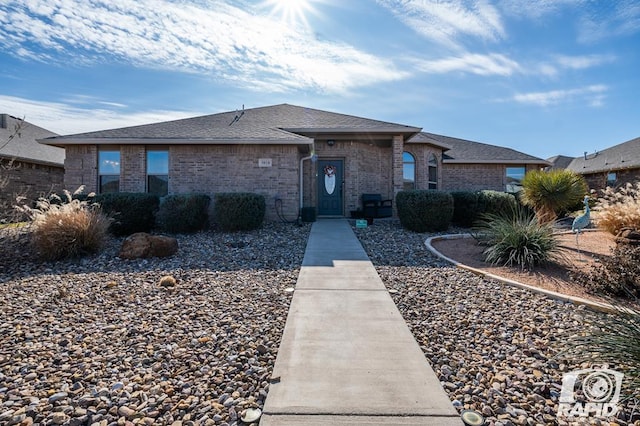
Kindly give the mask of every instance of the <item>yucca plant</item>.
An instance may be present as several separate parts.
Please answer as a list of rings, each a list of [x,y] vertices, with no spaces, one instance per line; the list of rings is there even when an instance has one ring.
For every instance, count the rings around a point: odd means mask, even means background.
[[[522,206],[518,204],[509,211],[498,214],[484,214],[474,228],[476,237],[484,244],[488,246],[483,253],[486,261],[494,265],[509,266],[519,266],[523,269],[529,269],[552,260],[561,256],[560,248],[550,223],[540,223],[535,215]]]
[[[559,212],[563,211],[579,202],[588,192],[588,187],[584,178],[580,175],[572,171],[560,169],[548,171],[536,170],[528,172],[522,180],[522,190],[520,196],[522,203],[534,209],[540,223],[552,222],[556,220]]]
[[[623,386],[621,396],[624,399],[640,398],[640,312],[638,308],[615,306],[615,313],[609,314],[585,315],[583,319],[583,330],[580,334],[569,336],[565,341],[566,348],[559,354],[557,358],[563,358],[575,364],[607,365],[614,366],[616,370],[624,373]]]
[[[594,208],[594,215],[597,225],[611,234],[616,235],[623,227],[630,227],[640,229],[640,181],[634,184],[628,183],[624,186],[616,190],[610,187],[606,188]]]
[[[34,209],[24,205],[18,208],[31,218],[30,231],[31,242],[40,258],[44,260],[57,260],[71,257],[75,257],[98,251],[104,245],[111,220],[101,212],[99,205],[72,198],[83,190],[82,186],[73,195],[65,189],[62,197],[54,195],[49,198],[39,198]]]

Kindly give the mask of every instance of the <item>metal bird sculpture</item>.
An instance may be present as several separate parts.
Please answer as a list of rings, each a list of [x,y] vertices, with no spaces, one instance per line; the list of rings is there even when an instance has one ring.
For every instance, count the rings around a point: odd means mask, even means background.
[[[584,197],[585,212],[581,215],[575,218],[572,224],[572,230],[576,235],[576,244],[579,252],[579,245],[578,238],[581,230],[585,228],[589,225],[590,221],[589,195]]]

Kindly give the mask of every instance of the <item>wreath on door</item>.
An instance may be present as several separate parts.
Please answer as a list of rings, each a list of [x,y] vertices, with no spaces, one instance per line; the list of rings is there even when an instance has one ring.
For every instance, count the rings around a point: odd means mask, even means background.
[[[331,177],[335,175],[336,171],[337,170],[335,166],[331,165],[328,165],[324,167],[324,174],[329,177]]]

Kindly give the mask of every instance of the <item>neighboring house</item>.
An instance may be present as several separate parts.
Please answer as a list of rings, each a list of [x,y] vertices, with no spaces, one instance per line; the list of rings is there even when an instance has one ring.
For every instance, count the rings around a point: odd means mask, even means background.
[[[61,189],[63,184],[65,151],[61,148],[39,144],[36,140],[57,135],[52,132],[7,114],[0,114],[0,218],[4,219],[10,212],[11,207],[15,202],[16,195],[24,196],[30,200],[34,200],[53,191]]]
[[[609,187],[618,187],[630,183],[634,183],[640,181],[640,138],[636,138],[592,154],[585,153],[582,157],[574,158],[566,168],[583,175],[587,181],[590,189],[599,190]]]
[[[482,160],[473,162],[474,149],[464,153],[459,147],[464,144],[479,144],[420,132],[421,128],[284,104],[133,127],[49,138],[39,141],[44,144],[65,147],[65,187],[75,188],[84,183],[89,191],[153,192],[160,195],[191,192],[208,193],[249,191],[264,194],[267,200],[267,219],[277,219],[276,204],[280,200],[285,218],[295,219],[303,206],[313,207],[319,216],[345,216],[361,207],[361,196],[365,193],[381,194],[382,199],[392,199],[403,189],[506,189],[506,167],[527,167],[535,162],[533,157],[502,148],[495,149],[502,153],[515,155],[499,163]],[[460,154],[459,160],[471,164],[481,163],[475,168],[502,174],[487,185],[482,181],[473,188],[469,188],[469,181],[485,178],[471,173],[466,180],[462,178],[449,182],[445,152],[453,151]],[[451,166],[458,166],[453,156]],[[536,159],[539,164],[547,164],[544,160]]]
[[[574,157],[571,157],[562,155],[558,155],[548,158],[547,160],[551,165],[545,169],[548,170],[566,169],[569,165],[574,159]]]

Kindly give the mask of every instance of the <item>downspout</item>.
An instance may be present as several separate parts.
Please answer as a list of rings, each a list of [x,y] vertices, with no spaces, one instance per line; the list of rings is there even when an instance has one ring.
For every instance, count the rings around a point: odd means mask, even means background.
[[[300,158],[299,179],[299,192],[300,196],[299,203],[299,214],[298,219],[300,223],[302,219],[303,197],[303,165],[304,161],[308,160],[312,160],[313,163],[317,158],[314,147],[312,146],[310,155],[306,157]]]

